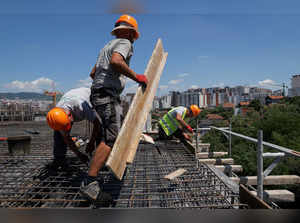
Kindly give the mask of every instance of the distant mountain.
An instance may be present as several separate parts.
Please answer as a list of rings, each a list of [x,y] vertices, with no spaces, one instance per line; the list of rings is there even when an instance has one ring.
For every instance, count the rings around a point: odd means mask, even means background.
[[[20,99],[31,100],[29,99],[36,100],[51,100],[53,99],[49,96],[45,95],[41,93],[29,92],[20,92],[18,93],[0,93],[0,99]]]

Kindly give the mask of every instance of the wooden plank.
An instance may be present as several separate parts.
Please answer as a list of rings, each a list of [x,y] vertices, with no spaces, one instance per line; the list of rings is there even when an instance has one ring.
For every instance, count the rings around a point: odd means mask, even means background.
[[[164,52],[162,41],[159,39],[149,61],[146,69],[144,74],[148,77],[148,84],[146,89],[138,88],[127,114],[113,148],[113,149],[106,163],[106,164],[115,176],[120,180],[122,179],[126,166],[126,162],[131,163],[134,159],[140,138],[142,132],[147,118],[147,116],[151,109],[153,101],[166,60],[168,53]]]
[[[228,152],[199,152],[201,153],[196,153],[196,157],[197,159],[208,158],[215,158],[222,157],[228,155]]]
[[[295,194],[287,190],[265,190],[263,194],[264,198],[264,200],[275,202],[295,202]],[[251,191],[252,194],[256,195],[258,193],[255,191]]]
[[[164,177],[164,178],[169,180],[173,180],[178,177],[185,173],[187,170],[183,169],[184,168],[180,168],[176,170],[177,171],[172,172],[169,174],[165,176]]]
[[[240,184],[239,191],[240,198],[240,202],[246,204],[252,209],[272,209],[269,205],[258,197],[252,194],[244,185]]]
[[[264,178],[264,180],[263,184],[266,185],[279,185],[296,184],[300,184],[300,177],[296,175],[271,175],[273,176],[268,176]],[[253,185],[257,185],[257,176],[246,176],[244,177],[239,177],[241,178],[235,177],[230,178],[237,183],[242,184]]]
[[[243,167],[240,165],[216,165],[215,167],[221,171],[225,173],[228,173],[231,169],[231,171],[236,173],[241,172],[243,171]]]
[[[183,144],[187,150],[188,151],[193,154],[195,154],[195,147],[191,144],[193,143],[191,143],[186,140],[180,139],[181,143],[183,143]]]
[[[230,164],[234,164],[234,160],[231,158],[226,158],[220,159],[222,158],[217,158],[215,159],[198,159],[199,162],[202,163],[213,165],[219,165]]]

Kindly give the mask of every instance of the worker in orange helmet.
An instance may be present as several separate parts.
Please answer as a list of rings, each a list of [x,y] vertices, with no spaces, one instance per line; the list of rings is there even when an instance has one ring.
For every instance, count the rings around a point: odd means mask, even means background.
[[[73,122],[78,122],[83,120],[87,120],[93,123],[94,125],[92,136],[89,141],[87,148],[89,148],[95,145],[97,128],[99,128],[99,121],[97,120],[95,112],[92,108],[90,101],[90,88],[85,88],[81,88],[73,89],[64,94],[60,100],[57,104],[56,107],[50,110],[47,115],[47,123],[54,131],[53,162],[49,164],[48,169],[51,173],[55,173],[60,170],[67,171],[71,169],[68,164],[66,158],[67,147],[69,147],[78,157],[83,163],[88,163],[89,159],[88,156],[80,152],[77,148],[75,144],[70,135],[70,132],[72,128]]]
[[[192,105],[188,108],[187,108],[183,106],[176,107],[172,109],[159,120],[159,139],[170,139],[174,136],[177,138],[182,139],[186,139],[190,141],[192,141],[191,140],[190,136],[184,131],[187,131],[193,134],[193,130],[190,125],[187,124],[187,120],[188,118],[197,117],[200,113],[201,112],[200,108],[196,105]]]
[[[93,202],[98,201],[104,201],[107,194],[101,191],[97,178],[99,171],[104,165],[113,147],[121,126],[120,100],[120,96],[125,86],[125,79],[127,77],[142,85],[146,89],[148,80],[146,76],[142,74],[138,74],[129,67],[130,60],[133,54],[133,42],[138,39],[140,35],[138,28],[138,24],[134,17],[127,15],[122,15],[117,20],[111,33],[116,38],[107,43],[102,49],[99,54],[97,61],[90,74],[90,76],[93,80],[91,88],[91,102],[98,115],[100,122],[100,134],[101,142],[96,149],[95,153],[91,162],[87,177],[83,181],[81,187],[81,193],[88,199]]]

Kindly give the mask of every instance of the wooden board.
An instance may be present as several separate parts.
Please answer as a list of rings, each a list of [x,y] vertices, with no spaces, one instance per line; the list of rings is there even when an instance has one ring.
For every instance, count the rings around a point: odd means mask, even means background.
[[[149,61],[146,69],[144,74],[148,77],[148,84],[145,90],[140,87],[138,88],[136,93],[125,118],[118,136],[106,164],[115,176],[120,180],[122,179],[126,166],[126,163],[132,163],[139,143],[141,133],[142,133],[148,114],[152,108],[152,104],[159,82],[166,60],[168,54],[163,49],[162,41],[159,39]]]
[[[239,191],[240,198],[240,202],[246,204],[252,209],[272,209],[269,205],[258,197],[252,194],[244,185],[240,184]]]
[[[169,174],[165,176],[164,177],[164,178],[169,180],[173,180],[178,177],[185,173],[187,170],[183,169],[184,168],[181,168],[177,169],[178,170],[172,172]]]
[[[296,175],[271,175],[266,177],[265,176],[263,183],[265,185],[283,185],[296,184],[300,184],[300,177]],[[232,178],[230,179],[239,184],[253,185],[257,185],[257,176],[244,176],[244,177],[237,178],[239,177],[230,177]]]

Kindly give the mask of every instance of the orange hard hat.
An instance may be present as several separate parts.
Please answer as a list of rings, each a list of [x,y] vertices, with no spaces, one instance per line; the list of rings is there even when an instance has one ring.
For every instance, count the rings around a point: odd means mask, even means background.
[[[121,15],[119,19],[115,22],[115,27],[110,34],[115,35],[114,31],[118,29],[127,28],[127,29],[131,29],[135,30],[135,39],[138,39],[140,34],[139,33],[138,28],[138,24],[135,18],[129,15],[126,14],[122,15]]]
[[[196,105],[192,105],[191,104],[190,109],[192,112],[194,117],[198,116],[201,111],[201,109]]]
[[[65,131],[69,131],[71,128],[71,121],[68,115],[63,108],[55,107],[48,112],[47,117],[47,121],[49,126],[53,129],[57,131],[63,130]]]

